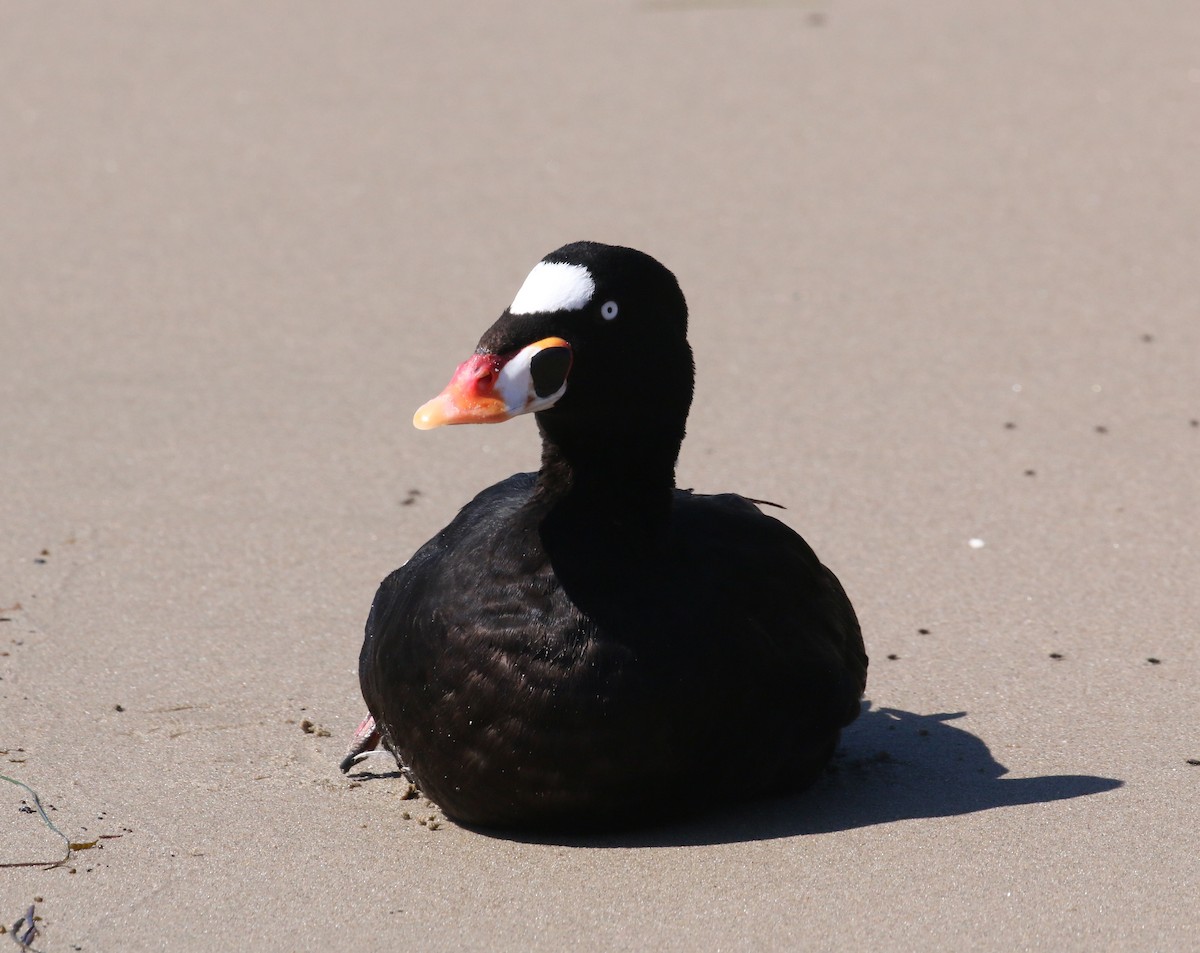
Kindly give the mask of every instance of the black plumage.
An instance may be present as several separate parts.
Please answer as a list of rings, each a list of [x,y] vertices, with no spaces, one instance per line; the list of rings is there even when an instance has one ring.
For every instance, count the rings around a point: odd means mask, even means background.
[[[569,296],[567,310],[502,315],[455,377],[492,393],[490,373],[529,352],[530,399],[543,439],[541,470],[509,478],[474,497],[449,525],[383,582],[373,602],[360,659],[361,688],[380,738],[427,796],[462,823],[509,828],[589,828],[681,813],[704,803],[706,779],[719,775],[744,795],[795,790],[816,778],[833,751],[841,728],[857,716],[868,664],[854,610],[837,580],[796,533],[739,495],[700,495],[674,487],[674,469],[691,399],[693,374],[684,298],[671,272],[640,251],[578,242],[548,255],[544,262],[581,266],[595,288],[585,302]],[[541,404],[559,382],[566,388],[549,407]]]

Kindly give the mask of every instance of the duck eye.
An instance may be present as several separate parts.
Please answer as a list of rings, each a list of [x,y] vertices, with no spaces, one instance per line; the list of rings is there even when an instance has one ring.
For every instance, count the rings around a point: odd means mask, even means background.
[[[612,320],[617,316],[619,308],[616,302],[610,300],[602,305],[600,312],[602,317],[606,320]]]

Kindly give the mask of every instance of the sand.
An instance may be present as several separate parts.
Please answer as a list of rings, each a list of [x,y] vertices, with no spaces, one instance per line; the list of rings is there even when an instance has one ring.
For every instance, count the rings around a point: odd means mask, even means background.
[[[493,4],[114,3],[5,4],[0,26],[0,771],[31,786],[77,849],[65,866],[0,868],[0,922],[10,929],[33,903],[44,951],[257,949],[588,950],[1182,950],[1196,945],[1200,784],[1200,502],[1200,18],[1191,2],[1085,4],[584,2]],[[579,237],[643,247],[675,270],[690,300],[699,388],[678,473],[681,485],[775,500],[843,581],[859,611],[872,660],[866,713],[845,735],[836,770],[800,798],[744,806],[714,750],[709,817],[606,840],[541,842],[480,835],[445,821],[394,777],[343,778],[335,765],[362,711],[355,670],[362,624],[376,585],[480,488],[537,462],[534,422],[417,433],[411,411],[440,389],[542,254]],[[54,859],[63,849],[18,787],[0,782],[0,863]]]

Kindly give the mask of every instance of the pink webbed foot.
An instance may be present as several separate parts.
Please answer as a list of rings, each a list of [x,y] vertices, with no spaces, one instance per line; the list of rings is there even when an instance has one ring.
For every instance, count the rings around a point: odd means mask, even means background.
[[[390,754],[391,753],[380,749],[381,736],[373,717],[369,713],[359,725],[354,734],[346,754],[338,765],[340,769],[344,774],[361,761],[374,755]]]

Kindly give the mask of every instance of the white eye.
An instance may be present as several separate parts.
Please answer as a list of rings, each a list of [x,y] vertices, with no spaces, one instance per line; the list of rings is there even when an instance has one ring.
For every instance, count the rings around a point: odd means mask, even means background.
[[[602,305],[600,312],[602,316],[605,320],[612,320],[617,316],[619,308],[616,302],[610,300]]]

